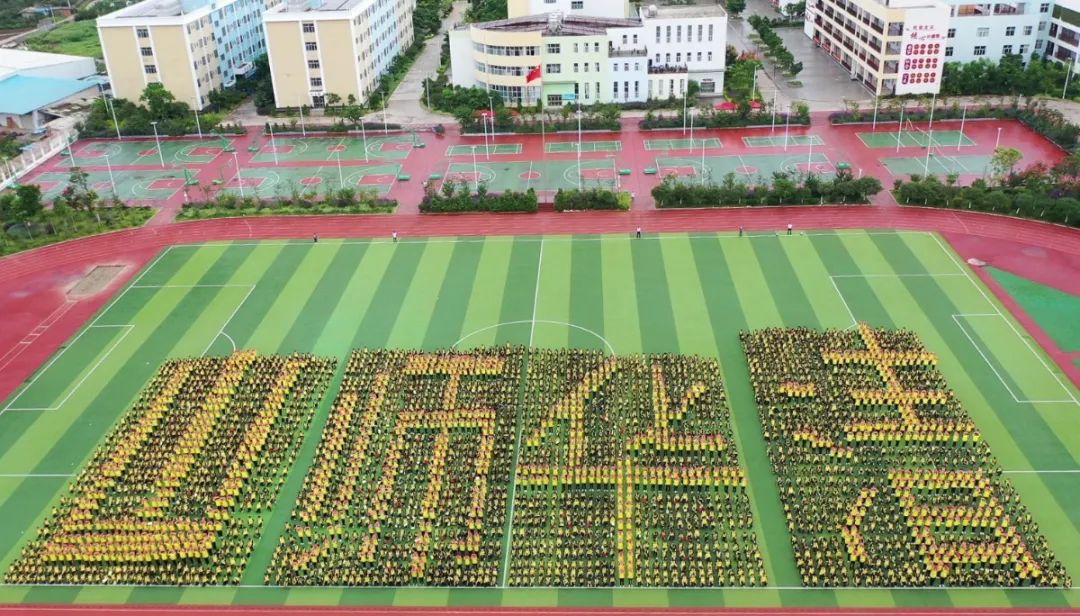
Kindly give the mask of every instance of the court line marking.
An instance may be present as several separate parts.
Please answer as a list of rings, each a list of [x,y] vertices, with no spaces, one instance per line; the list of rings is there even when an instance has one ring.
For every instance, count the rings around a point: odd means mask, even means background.
[[[969,281],[998,316],[1002,318],[1014,333],[1032,353],[1043,367],[1066,393],[1073,404],[1080,406],[1080,402],[1072,392],[1069,386],[1064,383],[1058,375],[1046,362],[1040,348],[1034,348],[1028,340],[1017,328],[1011,320],[1001,310],[998,305],[989,297],[984,289],[972,276],[970,272],[957,259],[954,253],[946,248],[936,233],[932,232],[922,232],[934,239],[942,251],[953,263],[959,272],[964,274]]]
[[[20,389],[18,394],[11,398],[0,414],[10,411],[19,412],[59,411],[122,342],[134,328],[133,324],[116,325],[91,325],[84,328],[75,338],[56,354]],[[53,365],[91,328],[111,329],[116,328],[121,328],[125,330],[119,337],[77,383],[73,386],[65,397],[52,407],[17,407],[13,406],[41,377]]]
[[[248,299],[256,286],[255,284],[249,284],[247,292],[239,303],[235,307],[214,337],[210,341],[200,356],[206,356],[210,349],[219,337],[224,336],[229,339],[232,344],[235,353],[236,347],[235,342],[224,331],[231,322],[240,309]]]

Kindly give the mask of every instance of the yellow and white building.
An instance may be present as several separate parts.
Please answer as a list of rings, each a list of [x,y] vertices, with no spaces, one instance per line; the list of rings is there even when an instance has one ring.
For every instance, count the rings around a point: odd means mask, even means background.
[[[350,95],[364,103],[377,87],[381,76],[390,66],[394,59],[412,45],[414,36],[412,22],[415,0],[292,0],[267,12],[263,17],[276,103],[280,107],[293,107],[303,105],[322,107],[330,94],[337,94],[344,102]]]
[[[209,104],[209,92],[232,85],[237,76],[251,73],[254,62],[266,49],[262,29],[262,12],[280,0],[145,0],[97,19],[97,28],[114,96],[136,101],[149,83],[160,83],[180,101],[200,110]]]

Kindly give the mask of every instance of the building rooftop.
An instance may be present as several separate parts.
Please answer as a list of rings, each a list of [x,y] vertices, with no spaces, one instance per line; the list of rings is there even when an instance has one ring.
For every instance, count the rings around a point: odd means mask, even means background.
[[[303,13],[326,12],[339,12],[350,11],[360,5],[369,2],[369,0],[286,0],[277,6],[271,13]]]
[[[0,113],[24,115],[64,100],[97,84],[96,80],[57,79],[16,75],[0,79]]]
[[[641,14],[646,17],[655,18],[700,18],[725,16],[726,12],[720,4],[707,0],[695,4],[671,5],[643,4],[641,8]]]
[[[613,18],[561,15],[556,21],[550,13],[472,24],[477,27],[486,30],[514,32],[541,32],[555,36],[579,36],[604,34],[608,28],[641,27],[641,20],[632,18]]]
[[[86,57],[11,49],[0,49],[0,75],[10,72],[76,62],[86,62]]]
[[[118,19],[177,17],[193,13],[211,5],[214,0],[145,0],[116,11],[105,16],[105,18],[120,18]],[[218,0],[217,4],[221,5],[229,3]]]

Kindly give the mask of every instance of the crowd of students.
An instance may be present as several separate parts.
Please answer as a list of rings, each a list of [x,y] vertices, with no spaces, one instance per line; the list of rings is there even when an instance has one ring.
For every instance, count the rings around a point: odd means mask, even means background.
[[[253,352],[239,352],[228,357],[173,360],[162,367],[76,479],[4,577],[8,584],[145,584],[198,585],[238,584],[261,533],[264,514],[275,505],[282,482],[294,463],[300,441],[334,371],[334,361],[302,356],[259,357]]]
[[[758,330],[741,336],[770,457],[791,533],[797,565],[806,586],[1071,586],[1071,581],[1012,486],[1003,478],[995,457],[936,367],[937,360],[911,331],[872,329],[864,324],[853,331],[822,331],[804,328]]]

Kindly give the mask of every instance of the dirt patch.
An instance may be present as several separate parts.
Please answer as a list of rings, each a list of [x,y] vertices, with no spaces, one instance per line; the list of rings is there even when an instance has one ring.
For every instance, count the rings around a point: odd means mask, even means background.
[[[67,291],[67,296],[72,299],[76,299],[96,294],[108,287],[111,282],[127,267],[123,265],[98,265]]]

